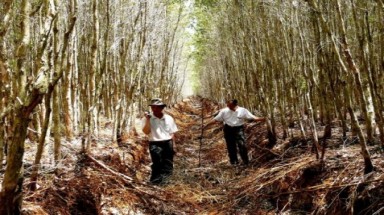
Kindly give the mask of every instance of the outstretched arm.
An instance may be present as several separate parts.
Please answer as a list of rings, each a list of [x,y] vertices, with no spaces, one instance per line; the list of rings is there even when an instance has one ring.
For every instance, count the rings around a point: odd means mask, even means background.
[[[257,122],[265,122],[267,118],[265,117],[258,117],[254,115],[248,110],[246,108],[246,113],[247,117],[246,118],[250,120],[253,120]]]
[[[211,127],[210,126],[219,122],[221,121],[218,121],[212,118],[213,119],[210,119],[203,127],[205,130],[207,127]]]
[[[264,117],[256,117],[255,115],[254,120],[254,121],[259,122],[265,122],[266,120],[266,118]]]

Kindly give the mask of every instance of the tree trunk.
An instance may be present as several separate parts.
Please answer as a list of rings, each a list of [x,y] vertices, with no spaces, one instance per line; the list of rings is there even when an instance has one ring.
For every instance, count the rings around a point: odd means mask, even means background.
[[[62,109],[63,113],[63,117],[65,130],[65,136],[68,141],[72,140],[74,135],[73,128],[73,119],[72,114],[73,112],[71,100],[71,94],[73,89],[71,89],[70,84],[70,83],[72,79],[72,71],[71,69],[72,65],[71,61],[72,57],[72,51],[69,55],[65,69],[65,74],[63,77],[63,85],[62,96],[63,100],[62,101],[63,105]]]
[[[38,142],[37,151],[35,157],[34,163],[32,167],[32,170],[30,180],[29,188],[33,191],[35,191],[37,187],[38,172],[40,167],[40,162],[43,154],[46,138],[49,128],[50,121],[51,115],[51,100],[53,88],[49,86],[48,92],[45,96],[45,114],[43,126],[41,134]]]
[[[97,113],[98,109],[97,105],[94,101],[96,96],[96,82],[98,59],[97,61],[98,55],[98,50],[99,42],[98,44],[99,36],[99,0],[94,0],[92,5],[93,19],[93,31],[91,49],[91,62],[89,70],[90,72],[88,82],[89,83],[88,87],[88,93],[86,94],[87,98],[85,99],[89,100],[89,106],[90,108],[87,113],[88,117],[87,121],[88,123],[87,142],[86,151],[90,150],[93,139],[93,135],[96,135],[96,127]]]
[[[3,124],[5,123],[1,122],[3,120],[0,120],[0,170],[3,169],[4,153],[5,140],[4,136],[5,138],[5,133]],[[0,110],[1,112],[1,108]]]
[[[61,133],[60,116],[61,110],[60,112],[59,99],[59,93],[56,91],[60,90],[56,88],[56,89],[53,90],[53,94],[52,111],[53,125],[54,145],[54,160],[56,165],[57,165],[61,158]]]
[[[14,117],[14,134],[12,139],[12,143],[9,148],[7,159],[7,165],[2,186],[2,190],[0,196],[0,214],[5,214],[10,215],[17,214],[21,214],[22,201],[23,195],[22,190],[24,178],[23,162],[24,148],[24,142],[26,138],[28,125],[30,120],[28,107],[24,107],[19,109],[16,113],[18,117]]]
[[[15,114],[13,120],[14,121],[12,142],[9,148],[9,154],[7,158],[7,167],[5,171],[4,178],[0,195],[0,214],[20,214],[22,200],[23,166],[24,144],[27,134],[28,124],[30,120],[30,116],[37,105],[41,103],[44,96],[47,92],[48,88],[52,90],[62,76],[61,71],[53,71],[51,76],[48,76],[48,72],[46,68],[37,68],[39,71],[34,81],[28,87],[30,88],[23,88],[18,95],[20,99],[13,109]],[[21,57],[25,55],[26,47],[29,43],[29,31],[23,29],[23,41],[18,50],[17,56]],[[23,23],[24,28],[29,28],[28,24],[30,12],[30,6],[28,1],[22,1],[24,18]],[[27,59],[21,58],[18,61],[17,67],[18,71],[21,71],[19,80],[24,80],[24,76],[25,66]],[[74,25],[74,21],[69,29],[65,35],[69,34],[72,30]],[[40,51],[44,51],[46,43],[40,47]],[[26,84],[19,81],[19,87],[22,87]],[[45,39],[49,38],[50,32],[48,31]],[[51,83],[48,77],[52,77]],[[66,49],[65,44],[62,48]],[[5,115],[10,113],[1,113]],[[37,61],[41,59],[36,59]]]
[[[10,145],[8,154],[7,159],[7,165],[2,186],[2,190],[0,194],[0,214],[20,214],[22,199],[22,184],[24,179],[23,172],[23,166],[24,144],[26,137],[27,133],[28,125],[30,121],[30,115],[33,111],[36,106],[41,103],[43,96],[42,92],[45,90],[33,89],[32,94],[27,98],[24,106],[20,106],[15,110],[16,115],[14,119],[13,137]]]
[[[346,86],[345,91],[346,96],[347,94],[348,101],[347,108],[351,118],[352,127],[357,131],[361,148],[362,155],[364,160],[365,167],[364,169],[364,173],[367,174],[373,171],[374,167],[368,150],[367,147],[364,135],[361,128],[360,127],[356,116],[353,110],[352,105],[351,96],[350,98],[351,93],[348,91],[350,91]]]
[[[9,89],[6,88],[8,82],[9,83],[6,63],[6,58],[4,52],[4,43],[0,42],[0,113],[4,112],[4,108],[7,103],[7,99],[10,94]],[[5,0],[2,4],[3,8],[0,12],[3,14],[0,21],[0,41],[3,41],[5,35],[8,30],[8,26],[10,22],[9,15],[10,10],[11,12],[11,7],[13,0]],[[7,140],[6,137],[6,124],[5,121],[7,120],[0,117],[0,169],[4,168],[3,167],[4,154]]]
[[[71,83],[73,76],[73,71],[75,67],[73,65],[74,51],[67,51],[74,49],[74,43],[70,38],[71,32],[73,31],[76,19],[77,0],[70,0],[68,4],[69,6],[69,14],[67,18],[67,22],[69,25],[69,30],[65,33],[64,38],[64,45],[62,50],[61,63],[61,70],[63,70],[63,79],[62,96],[63,108],[62,106],[64,124],[65,130],[65,137],[70,141],[72,140],[74,133],[73,122],[73,118],[72,113],[78,111],[73,111],[72,106],[72,102],[71,95],[76,89],[71,87]]]
[[[15,83],[18,88],[14,88],[15,95],[19,95],[19,98],[22,99],[19,106],[15,111],[15,116],[13,119],[13,134],[7,158],[7,166],[5,171],[4,178],[0,195],[0,214],[8,214],[6,215],[20,214],[22,199],[22,184],[24,179],[23,172],[24,143],[27,133],[28,124],[30,120],[29,115],[37,104],[41,102],[41,95],[39,95],[39,91],[34,91],[36,97],[31,99],[29,104],[26,93],[27,71],[25,59],[26,51],[30,41],[30,23],[29,19],[30,9],[30,3],[26,0],[21,1],[21,13],[22,17],[20,23],[21,32],[20,43],[18,47],[16,55],[17,59],[16,76],[18,79],[14,78]],[[15,93],[17,89],[20,93]]]
[[[319,153],[320,148],[318,139],[317,128],[315,122],[315,114],[312,107],[312,102],[310,98],[309,93],[307,93],[306,96],[307,106],[308,104],[308,110],[309,122],[312,133],[313,140],[313,144],[312,148],[313,148],[316,154],[316,158],[318,159],[320,158]]]

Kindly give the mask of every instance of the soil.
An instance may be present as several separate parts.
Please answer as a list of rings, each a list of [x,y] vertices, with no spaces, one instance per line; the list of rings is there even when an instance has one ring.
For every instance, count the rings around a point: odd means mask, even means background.
[[[48,144],[41,167],[38,189],[34,191],[28,190],[30,168],[34,158],[35,144],[28,142],[25,157],[25,180],[23,214],[199,214],[384,214],[384,162],[382,149],[377,145],[368,146],[376,170],[368,174],[364,174],[364,162],[357,139],[348,134],[348,138],[343,138],[341,128],[335,123],[332,129],[332,137],[326,140],[325,157],[321,162],[312,151],[312,142],[309,129],[306,138],[301,137],[298,127],[291,127],[288,138],[283,139],[283,131],[278,126],[277,133],[279,138],[273,148],[268,147],[267,129],[264,123],[247,122],[246,126],[247,146],[249,150],[250,162],[248,166],[239,165],[233,166],[229,164],[221,124],[215,124],[203,130],[202,127],[221,106],[208,100],[197,97],[191,97],[177,104],[167,108],[167,112],[175,118],[180,131],[177,133],[175,147],[176,151],[174,173],[164,185],[153,185],[148,183],[151,161],[149,156],[146,137],[136,129],[122,137],[122,141],[119,145],[111,141],[112,123],[107,121],[102,123],[100,133],[95,137],[90,153],[81,153],[81,137],[71,141],[62,141],[63,158],[57,166],[53,165],[51,150],[52,144]],[[319,138],[324,127],[319,124]]]

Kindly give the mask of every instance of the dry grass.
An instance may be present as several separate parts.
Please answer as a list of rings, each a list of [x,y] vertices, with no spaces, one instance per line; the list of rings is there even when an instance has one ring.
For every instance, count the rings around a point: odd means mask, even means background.
[[[150,161],[145,141],[141,136],[133,133],[125,138],[127,143],[120,147],[104,139],[102,144],[96,144],[90,157],[80,154],[76,144],[65,144],[66,156],[61,163],[61,174],[55,174],[47,168],[40,181],[40,188],[35,193],[25,192],[25,206],[24,210],[26,214],[181,214],[360,214],[379,214],[384,206],[384,173],[384,161],[381,153],[376,146],[371,146],[370,150],[376,170],[369,175],[363,175],[363,162],[358,145],[352,144],[352,140],[343,141],[337,132],[329,141],[324,162],[319,162],[310,151],[310,140],[297,139],[278,140],[278,144],[273,149],[266,149],[266,130],[264,125],[251,123],[246,127],[247,139],[251,161],[250,167],[229,166],[225,146],[220,128],[212,127],[204,131],[204,135],[201,139],[201,104],[199,98],[191,98],[180,103],[167,110],[177,121],[180,131],[177,135],[175,165],[174,173],[167,184],[160,186],[153,186],[147,183],[150,171]],[[215,111],[219,109],[217,105],[204,100],[205,116],[209,116]]]

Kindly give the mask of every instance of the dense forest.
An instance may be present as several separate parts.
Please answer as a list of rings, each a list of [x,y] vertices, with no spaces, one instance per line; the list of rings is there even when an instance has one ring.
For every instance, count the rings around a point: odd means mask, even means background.
[[[26,0],[1,0],[0,8],[0,214],[274,214],[381,214],[384,209],[383,188],[384,106],[384,0],[168,0],[94,0],[90,1]],[[175,118],[180,130],[176,137],[179,158],[173,184],[159,188],[145,183],[150,163],[140,123],[151,98],[162,98],[168,105],[166,111]],[[232,169],[225,165],[226,159],[219,127],[203,129],[205,122],[231,98],[237,98],[242,106],[267,119],[264,124],[250,123],[246,128],[252,164],[248,169]],[[92,211],[80,210],[84,206]],[[102,201],[100,196],[109,196]]]

